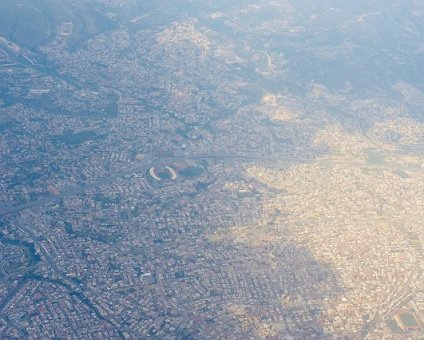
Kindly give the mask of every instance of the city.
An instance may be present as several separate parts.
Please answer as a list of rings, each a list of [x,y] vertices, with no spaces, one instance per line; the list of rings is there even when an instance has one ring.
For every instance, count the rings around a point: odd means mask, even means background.
[[[381,0],[372,5],[360,0],[357,6],[335,1],[254,1],[216,2],[112,0],[36,1],[32,5],[6,0],[0,11],[0,338],[59,339],[422,339],[424,332],[424,229],[424,89],[417,66],[422,59],[423,6],[411,0],[384,7]],[[11,33],[5,10],[21,18],[31,17],[35,24]],[[390,39],[402,41],[401,48]]]

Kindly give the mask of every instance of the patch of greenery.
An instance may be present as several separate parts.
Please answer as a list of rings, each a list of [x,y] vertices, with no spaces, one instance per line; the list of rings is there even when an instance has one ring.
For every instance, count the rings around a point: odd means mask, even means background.
[[[100,4],[94,5],[85,2],[45,0],[34,0],[30,1],[22,0],[4,0],[0,2],[0,34],[20,45],[32,49],[37,47],[51,38],[53,33],[58,25],[64,22],[72,22],[74,27],[72,34],[69,38],[68,46],[72,47],[77,46],[81,41],[86,39],[91,36],[116,27],[117,23],[109,19],[103,12],[103,8]]]
[[[190,166],[180,171],[180,174],[185,177],[191,178],[192,177],[196,177],[200,175],[204,172],[204,169],[202,167]]]
[[[402,329],[399,327],[395,320],[391,319],[389,320],[387,320],[386,323],[391,331],[396,334],[403,333]]]
[[[49,24],[41,10],[32,4],[20,1],[5,1],[0,7],[0,33],[16,43],[29,47],[34,47],[45,41],[49,33]]]
[[[385,157],[385,155],[380,152],[381,151],[370,149],[369,148],[366,152],[367,160],[369,163],[376,164],[384,164],[386,160]]]
[[[67,132],[61,135],[52,136],[50,140],[54,143],[63,143],[69,145],[78,145],[90,140],[97,138],[97,134],[93,131],[85,131],[83,132],[75,133],[71,132]]]
[[[418,326],[417,320],[415,318],[412,314],[408,313],[402,313],[401,312],[400,317],[403,323],[406,327],[414,327]]]

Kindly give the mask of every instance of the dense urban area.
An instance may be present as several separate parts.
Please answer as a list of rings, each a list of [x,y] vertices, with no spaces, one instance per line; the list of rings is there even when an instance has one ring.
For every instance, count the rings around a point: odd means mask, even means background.
[[[424,60],[424,5],[420,1],[256,0],[223,1],[152,0],[3,0],[0,9],[0,339],[69,339],[424,339],[424,88],[422,67]]]

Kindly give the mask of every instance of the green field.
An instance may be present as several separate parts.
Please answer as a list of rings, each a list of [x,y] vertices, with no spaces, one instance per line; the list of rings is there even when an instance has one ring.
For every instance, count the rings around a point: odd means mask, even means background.
[[[411,313],[405,312],[406,313],[402,313],[399,315],[402,322],[406,327],[411,328],[419,326],[417,321],[415,318]]]
[[[190,178],[191,177],[196,177],[202,174],[204,170],[202,167],[190,166],[180,171],[180,173],[182,176]]]

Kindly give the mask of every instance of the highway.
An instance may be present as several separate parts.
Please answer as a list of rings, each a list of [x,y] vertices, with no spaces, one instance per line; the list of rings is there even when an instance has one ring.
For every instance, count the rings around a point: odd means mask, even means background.
[[[133,165],[126,169],[118,172],[113,173],[108,176],[84,185],[80,185],[61,191],[59,195],[54,195],[31,202],[26,203],[12,207],[6,207],[0,208],[0,216],[13,215],[21,211],[47,205],[59,201],[64,197],[78,194],[102,185],[108,184],[121,177],[138,172],[145,172],[151,167],[160,164],[177,162],[189,160],[201,161],[202,160],[215,160],[230,161],[234,160],[245,161],[269,162],[275,164],[287,164],[297,162],[307,162],[311,161],[310,159],[288,158],[279,158],[263,156],[251,156],[224,154],[213,154],[209,155],[183,155],[161,158],[152,159],[145,163]]]

